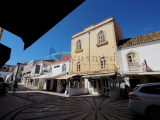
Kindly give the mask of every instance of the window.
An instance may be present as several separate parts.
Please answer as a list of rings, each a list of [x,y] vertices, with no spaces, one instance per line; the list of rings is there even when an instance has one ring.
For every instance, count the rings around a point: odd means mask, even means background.
[[[54,66],[54,68],[56,68],[60,66],[58,65],[59,66]]]
[[[155,85],[151,86],[145,86],[141,88],[139,92],[150,94],[159,94],[160,96],[160,85]]]
[[[105,37],[104,32],[100,32],[98,35],[98,42],[101,43],[105,41]]]
[[[78,62],[77,65],[77,71],[80,71],[81,65],[80,67],[80,62]]]
[[[11,69],[14,70],[14,68]]]
[[[106,60],[103,56],[103,59],[102,57],[100,61],[101,63],[101,69],[106,69]]]
[[[19,76],[22,77],[22,75]]]
[[[136,58],[136,54],[132,52],[133,53],[129,53],[127,56],[128,62],[133,63],[137,61]]]
[[[66,71],[66,67],[65,63],[62,67],[62,72],[65,72]]]
[[[50,67],[49,70],[50,73],[52,73],[52,67]]]
[[[77,43],[77,48],[75,49],[80,50],[81,48],[81,42],[80,39]]]

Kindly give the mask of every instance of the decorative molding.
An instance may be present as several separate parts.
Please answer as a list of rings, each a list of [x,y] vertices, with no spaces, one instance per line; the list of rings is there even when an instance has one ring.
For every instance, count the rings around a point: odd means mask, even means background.
[[[113,19],[109,21],[97,26],[95,26],[96,24],[93,26],[95,27],[91,29],[86,31],[84,30],[78,33],[74,34],[77,36],[72,35],[75,37],[71,37],[71,41],[72,40],[84,34],[89,32],[90,31],[94,30],[100,27],[108,24],[114,21]],[[76,34],[80,34],[78,35],[76,35]],[[98,24],[98,23],[97,22],[97,24]],[[82,32],[82,33],[81,34],[81,32]]]
[[[108,41],[104,41],[106,42],[98,43],[97,42],[96,46],[99,47],[104,45],[107,45],[108,43]]]
[[[75,53],[83,52],[83,49],[78,49],[80,50],[75,50]]]

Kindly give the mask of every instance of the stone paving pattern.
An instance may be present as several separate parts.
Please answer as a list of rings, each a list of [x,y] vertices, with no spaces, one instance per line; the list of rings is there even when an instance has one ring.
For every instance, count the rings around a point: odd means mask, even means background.
[[[0,120],[53,120],[64,120],[62,119],[69,120],[142,120],[147,118],[138,115],[128,110],[127,105],[128,100],[118,100],[114,102],[108,102],[106,97],[93,97],[89,96],[81,97],[64,97],[32,91],[33,92],[27,92],[15,93],[15,94],[11,92],[7,94],[4,96],[0,96]],[[21,90],[20,88],[19,91]]]

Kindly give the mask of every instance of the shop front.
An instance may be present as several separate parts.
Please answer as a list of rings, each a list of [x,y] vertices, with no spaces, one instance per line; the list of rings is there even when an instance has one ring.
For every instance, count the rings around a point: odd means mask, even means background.
[[[87,88],[88,88],[88,92],[91,94],[96,95],[104,95],[109,97],[111,101],[113,101],[119,98],[120,97],[119,82],[120,82],[119,79],[115,73],[108,73],[106,74],[98,74],[90,75],[82,76],[85,80],[88,85]]]
[[[160,82],[160,72],[138,72],[133,73],[129,72],[131,73],[126,73],[120,74],[124,76],[123,80],[125,81],[121,83],[121,88],[120,86],[121,90],[121,93],[123,98],[128,98],[128,93],[134,89],[138,84],[142,84],[151,83]],[[122,91],[123,89],[123,93]]]

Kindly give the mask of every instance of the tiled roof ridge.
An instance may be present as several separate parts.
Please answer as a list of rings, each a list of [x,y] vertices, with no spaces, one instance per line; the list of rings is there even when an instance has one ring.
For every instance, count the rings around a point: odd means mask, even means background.
[[[137,36],[131,38],[122,45],[121,45],[118,47],[122,46],[121,47],[133,45],[138,44],[149,42],[160,39],[160,31],[158,31],[150,33]]]
[[[70,60],[71,55],[67,55],[65,56],[64,56],[57,60],[53,62],[53,64],[56,63],[64,61],[67,61],[63,59],[67,57],[67,60]]]

